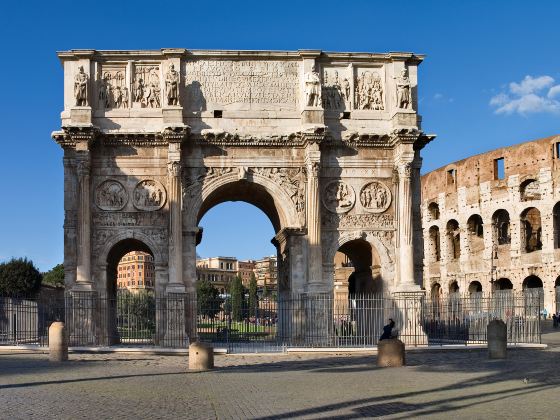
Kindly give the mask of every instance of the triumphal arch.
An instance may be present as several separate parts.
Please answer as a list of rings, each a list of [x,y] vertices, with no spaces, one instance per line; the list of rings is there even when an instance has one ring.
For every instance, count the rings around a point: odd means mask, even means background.
[[[356,270],[357,289],[370,292],[373,269],[377,291],[404,293],[419,291],[422,280],[422,234],[419,214],[421,150],[433,137],[421,132],[421,117],[417,114],[418,96],[417,69],[424,56],[408,53],[331,53],[318,50],[281,51],[227,51],[164,49],[157,51],[117,51],[73,50],[58,53],[64,69],[64,108],[61,115],[62,129],[52,135],[64,151],[64,259],[66,287],[75,297],[74,323],[88,310],[88,295],[113,293],[118,259],[132,248],[147,251],[154,256],[157,294],[164,297],[196,292],[196,246],[203,233],[198,224],[204,213],[223,201],[241,200],[255,205],[268,215],[277,233],[273,239],[278,253],[280,294],[332,294],[334,273],[333,259],[338,249],[348,254]],[[189,314],[177,306],[177,318],[162,330],[184,327],[190,336],[196,335]]]

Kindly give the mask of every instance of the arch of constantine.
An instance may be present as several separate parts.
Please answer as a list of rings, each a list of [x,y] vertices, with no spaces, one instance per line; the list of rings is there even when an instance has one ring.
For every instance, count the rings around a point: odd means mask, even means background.
[[[434,295],[448,296],[453,293],[490,293],[497,290],[521,291],[533,288],[542,295],[542,302],[549,313],[559,310],[560,282],[560,191],[559,187],[560,137],[554,136],[492,151],[449,164],[422,176],[422,221],[424,237],[424,287]]]
[[[115,51],[73,50],[58,53],[64,69],[64,108],[61,115],[62,129],[52,135],[64,151],[64,261],[66,286],[73,298],[72,324],[78,325],[91,308],[88,303],[91,296],[114,294],[117,261],[131,249],[151,253],[155,267],[155,288],[160,297],[196,293],[196,246],[203,234],[197,223],[209,209],[225,201],[242,200],[257,206],[270,218],[276,233],[272,240],[278,251],[279,295],[333,293],[335,253],[341,249],[360,270],[356,275],[355,290],[371,290],[364,279],[372,278],[372,252],[377,262],[375,290],[390,293],[420,292],[422,281],[422,227],[420,223],[420,151],[433,137],[421,132],[421,118],[417,113],[418,98],[417,69],[424,56],[407,53],[328,53],[317,50],[282,51],[193,51],[182,49],[163,49],[159,51]],[[176,308],[176,318],[161,320],[163,332],[184,328],[188,337],[196,336],[191,313],[169,300],[168,306]],[[85,328],[111,328],[100,321]]]

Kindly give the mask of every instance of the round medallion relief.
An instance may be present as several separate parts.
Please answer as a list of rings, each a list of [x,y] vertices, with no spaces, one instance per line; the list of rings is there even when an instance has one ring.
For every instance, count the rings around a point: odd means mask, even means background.
[[[392,198],[390,189],[383,183],[379,181],[373,181],[366,184],[362,187],[360,194],[360,202],[365,210],[372,213],[381,213],[387,210],[391,203],[391,198]]]
[[[121,210],[126,204],[128,200],[128,195],[124,186],[119,182],[115,180],[107,180],[98,185],[95,192],[95,203],[100,209],[110,211]]]
[[[322,199],[324,206],[330,211],[334,213],[345,213],[351,210],[355,203],[355,198],[356,200],[354,189],[346,183],[342,181],[330,181],[324,189],[324,193]]]
[[[160,209],[166,203],[166,191],[162,184],[155,180],[143,180],[136,185],[133,195],[133,204],[136,209],[147,211],[152,211]]]

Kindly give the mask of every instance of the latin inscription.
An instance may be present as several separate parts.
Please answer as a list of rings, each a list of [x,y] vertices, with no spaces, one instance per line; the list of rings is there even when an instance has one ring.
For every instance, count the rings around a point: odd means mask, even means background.
[[[191,109],[202,111],[208,109],[208,105],[221,105],[225,108],[244,109],[243,104],[257,105],[249,108],[266,108],[266,105],[273,105],[273,109],[296,109],[298,101],[298,77],[299,63],[286,61],[236,61],[214,60],[212,61],[194,61],[186,63],[186,77],[188,105]]]

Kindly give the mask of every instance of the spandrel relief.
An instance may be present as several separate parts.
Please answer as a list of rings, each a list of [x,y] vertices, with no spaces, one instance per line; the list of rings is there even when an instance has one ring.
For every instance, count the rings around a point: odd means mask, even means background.
[[[161,108],[161,95],[160,72],[159,64],[138,64],[134,66],[133,91],[132,93],[133,107],[138,108]]]
[[[360,192],[360,202],[365,210],[372,213],[381,213],[385,211],[389,208],[391,201],[391,193],[388,187],[384,184],[378,181],[373,181],[363,186]]]
[[[166,198],[166,191],[162,184],[154,180],[144,180],[137,184],[133,194],[133,203],[135,208],[146,211],[152,211],[160,209],[165,204]]]
[[[299,85],[299,69],[300,63],[296,61],[281,61],[277,60],[257,61],[215,60],[188,61],[185,65],[186,105],[190,111],[201,111],[211,109],[247,110],[251,109],[268,110],[296,110],[298,105]]]
[[[370,69],[357,69],[355,88],[355,108],[361,110],[375,110],[379,111],[385,109],[384,101],[385,103],[383,76],[381,69],[372,68]]]
[[[349,80],[348,71],[346,68],[325,68],[323,71],[322,96],[323,108],[326,110],[341,110],[350,109],[350,101],[351,85]]]
[[[330,211],[334,213],[345,213],[349,211],[353,208],[356,199],[354,190],[351,186],[344,182],[335,180],[328,183],[324,189],[324,192],[322,196],[322,200],[325,207]]]
[[[120,182],[113,180],[106,180],[98,186],[95,192],[95,202],[98,207],[103,210],[110,211],[121,210],[126,204],[128,200],[128,195],[124,186]]]
[[[103,65],[97,79],[97,89],[98,109],[120,109],[129,107],[129,90],[127,86],[126,75],[126,67],[120,66]]]

